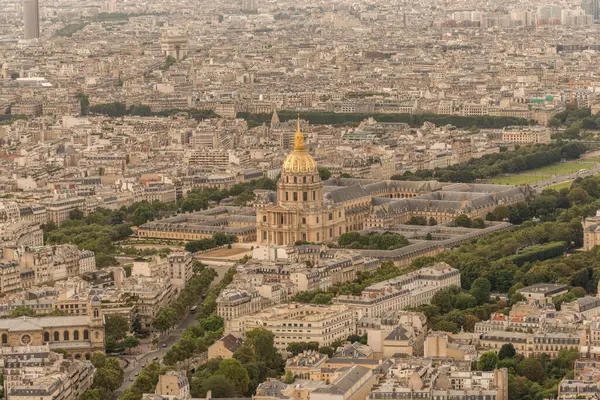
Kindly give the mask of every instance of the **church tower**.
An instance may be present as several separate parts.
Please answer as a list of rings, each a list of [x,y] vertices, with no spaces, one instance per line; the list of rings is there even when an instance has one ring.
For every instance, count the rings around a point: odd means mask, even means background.
[[[294,138],[294,148],[284,161],[277,189],[277,204],[264,207],[257,211],[257,243],[268,245],[292,245],[298,241],[307,242],[324,242],[331,241],[341,235],[345,220],[344,210],[342,206],[337,206],[331,202],[325,203],[324,196],[323,183],[320,179],[316,162],[306,149],[304,136],[300,128],[300,120]]]
[[[274,109],[273,112],[271,120],[270,125],[271,130],[275,130],[279,128],[281,124],[276,109]]]

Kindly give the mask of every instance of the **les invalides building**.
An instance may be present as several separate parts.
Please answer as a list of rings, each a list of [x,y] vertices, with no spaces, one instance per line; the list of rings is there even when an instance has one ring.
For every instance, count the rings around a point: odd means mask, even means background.
[[[345,219],[344,207],[331,202],[324,202],[323,183],[320,179],[316,162],[306,149],[299,122],[294,139],[294,150],[284,161],[277,191],[277,204],[269,205],[257,210],[257,242],[262,245],[293,245],[296,241],[319,242],[329,241],[343,234],[342,228],[346,226]]]

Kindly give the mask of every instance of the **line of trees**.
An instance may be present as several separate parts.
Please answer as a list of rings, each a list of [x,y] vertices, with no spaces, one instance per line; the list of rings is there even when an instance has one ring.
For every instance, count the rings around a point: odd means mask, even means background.
[[[591,108],[579,108],[575,105],[568,104],[564,111],[561,112],[554,115],[552,119],[548,122],[548,126],[552,128],[564,128],[564,130],[558,130],[553,133],[553,139],[566,140],[580,139],[583,130],[596,130],[600,128],[600,118],[597,116],[591,116]]]
[[[528,125],[536,122],[520,118],[508,117],[476,116],[465,116],[430,114],[423,114],[413,115],[409,114],[375,113],[342,113],[309,111],[302,113],[301,117],[312,124],[323,125],[357,125],[362,121],[369,118],[373,118],[379,122],[388,122],[405,123],[413,127],[420,127],[426,122],[432,122],[438,126],[451,125],[461,128],[469,128],[475,126],[481,128],[502,128],[507,126],[522,125]],[[264,123],[269,123],[272,116],[270,113],[254,114],[246,112],[239,112],[236,117],[245,119],[250,127],[260,126]],[[296,119],[298,115],[297,111],[283,110],[278,110],[278,116],[282,122]]]
[[[207,291],[217,274],[212,268],[203,268],[200,273],[193,277],[187,282],[185,287],[180,293],[177,299],[168,306],[159,309],[153,322],[153,327],[159,331],[164,332],[174,327],[184,317],[187,310],[198,302]]]
[[[237,242],[238,240],[236,236],[219,232],[212,235],[212,238],[207,238],[194,241],[189,241],[185,246],[185,250],[192,253],[207,250],[221,246],[230,245]]]
[[[116,315],[114,316],[105,316],[105,338],[106,352],[110,354],[113,353],[120,353],[127,349],[131,349],[136,347],[140,344],[140,340],[136,336],[128,335],[130,330],[129,322],[121,316]]]
[[[231,359],[214,358],[209,360],[191,377],[190,386],[192,396],[202,398],[210,391],[215,398],[251,397],[255,392],[258,385],[270,378],[280,378],[284,373],[285,363],[274,344],[275,334],[263,328],[256,328],[246,332],[244,345],[239,347],[234,353]]]
[[[390,250],[397,249],[408,245],[409,243],[408,239],[402,235],[393,233],[375,234],[361,234],[357,232],[349,232],[341,235],[338,240],[338,245],[343,248],[356,249]]]
[[[212,110],[202,110],[193,108],[185,109],[172,109],[160,111],[152,111],[148,105],[141,104],[139,105],[133,105],[128,108],[125,103],[117,102],[111,103],[102,103],[89,106],[89,112],[93,114],[98,114],[108,116],[106,117],[118,118],[126,116],[137,116],[148,117],[152,116],[159,117],[166,117],[182,113],[187,114],[189,118],[192,118],[199,121],[200,120],[220,117]],[[164,67],[172,65],[167,61]]]
[[[199,323],[188,326],[181,336],[179,342],[170,347],[163,360],[166,365],[174,365],[207,351],[208,347],[222,336],[224,323],[222,319],[215,315],[216,307],[216,300],[223,289],[232,281],[236,271],[232,267],[225,275],[221,281],[209,291],[196,313]],[[202,271],[207,268],[200,266]]]
[[[156,360],[143,367],[142,369],[131,387],[126,390],[119,398],[119,400],[141,400],[144,393],[154,393],[157,384],[159,376],[167,372],[169,368],[162,366]],[[107,399],[111,397],[104,397],[101,399]]]
[[[507,368],[509,372],[509,385],[508,390],[509,400],[517,400],[524,399],[539,400],[556,397],[558,384],[564,377],[572,375],[575,361],[580,357],[578,349],[561,350],[556,358],[552,359],[547,355],[540,357],[527,357],[517,354],[512,344],[505,344],[498,352],[492,351],[483,353],[479,358],[476,366],[478,370],[491,371],[497,368]]]
[[[91,362],[96,369],[92,385],[81,397],[80,400],[99,400],[110,399],[115,391],[121,386],[124,380],[124,373],[117,359],[112,357],[108,357],[101,353],[94,353],[91,357]]]
[[[59,226],[50,221],[44,227],[45,242],[51,244],[64,244],[69,243],[77,245],[81,249],[94,251],[96,255],[96,265],[100,268],[116,265],[115,253],[123,253],[131,254],[132,250],[122,250],[116,242],[125,239],[133,234],[132,226],[138,226],[161,217],[181,212],[197,211],[206,209],[212,204],[217,203],[226,198],[237,197],[245,193],[251,193],[255,189],[263,189],[272,190],[276,187],[276,183],[266,177],[251,181],[234,185],[231,189],[199,189],[191,191],[186,197],[178,199],[176,203],[164,203],[156,201],[151,203],[144,201],[135,203],[128,207],[124,206],[118,210],[101,209],[84,216],[83,212],[77,209],[70,212],[69,219],[65,221]],[[195,245],[199,248],[209,245],[214,247],[235,242],[231,235],[216,234],[212,239],[206,239],[200,243],[190,244],[190,252]],[[215,240],[216,246],[212,246],[212,240]]]

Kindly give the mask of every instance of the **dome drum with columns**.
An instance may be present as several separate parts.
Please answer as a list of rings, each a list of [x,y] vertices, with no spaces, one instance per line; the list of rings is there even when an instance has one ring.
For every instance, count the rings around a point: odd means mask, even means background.
[[[299,123],[294,139],[294,150],[284,161],[277,191],[277,204],[261,208],[257,213],[257,240],[260,244],[291,245],[298,241],[321,242],[330,241],[342,234],[342,227],[345,219],[343,207],[332,205],[325,205],[323,195],[323,184],[320,179],[316,162],[306,149],[303,135]]]

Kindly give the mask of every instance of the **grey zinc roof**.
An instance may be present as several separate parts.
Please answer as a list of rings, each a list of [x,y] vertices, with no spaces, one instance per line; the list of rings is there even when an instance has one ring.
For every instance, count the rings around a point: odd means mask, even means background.
[[[333,382],[333,384],[327,387],[317,389],[313,392],[321,393],[338,394],[344,394],[350,390],[356,383],[360,379],[372,371],[368,368],[360,366],[354,366],[341,376]]]
[[[329,192],[328,197],[332,199],[336,203],[340,203],[360,198],[369,196],[369,194],[364,188],[359,185],[345,187]]]
[[[386,337],[385,340],[391,340],[398,341],[409,340],[406,329],[401,326],[398,326],[392,330]]]
[[[46,317],[27,317],[23,317],[4,319],[0,319],[0,330],[16,331],[37,330],[46,328],[70,326],[80,326],[89,324],[90,320],[88,316],[68,316]]]

